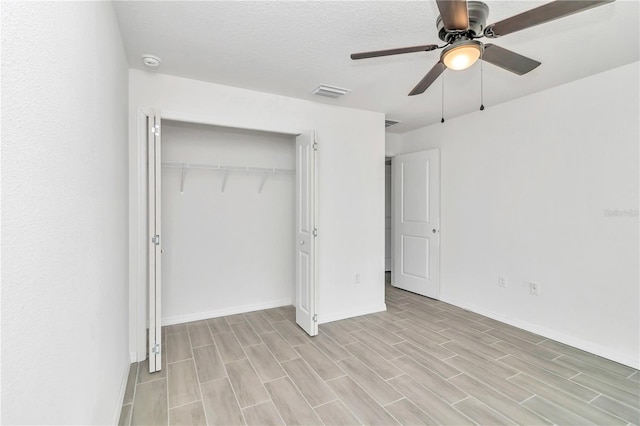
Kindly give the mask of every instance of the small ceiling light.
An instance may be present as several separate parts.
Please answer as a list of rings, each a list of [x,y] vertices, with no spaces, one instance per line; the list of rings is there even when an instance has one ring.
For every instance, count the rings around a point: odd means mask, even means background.
[[[474,64],[479,59],[482,47],[480,42],[473,40],[467,40],[462,42],[456,43],[446,48],[441,55],[441,59],[448,69],[457,70],[463,70],[468,68]]]
[[[334,86],[331,86],[326,84],[322,84],[314,89],[312,93],[315,95],[326,96],[326,97],[337,98],[344,95],[349,93],[351,90]]]
[[[161,59],[158,57],[154,55],[148,54],[143,54],[142,56],[142,60],[144,64],[148,67],[153,68],[158,68],[161,63]]]

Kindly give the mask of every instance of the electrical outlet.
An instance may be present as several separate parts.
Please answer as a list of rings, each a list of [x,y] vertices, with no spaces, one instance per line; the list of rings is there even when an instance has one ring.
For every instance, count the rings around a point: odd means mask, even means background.
[[[355,273],[354,282],[355,284],[359,284],[360,282],[360,275],[358,272],[356,275]]]
[[[505,276],[499,275],[498,278],[498,286],[501,288],[506,288],[507,286],[507,280]]]
[[[530,282],[529,281],[530,294],[535,296],[539,296],[540,292],[540,286],[538,283]]]

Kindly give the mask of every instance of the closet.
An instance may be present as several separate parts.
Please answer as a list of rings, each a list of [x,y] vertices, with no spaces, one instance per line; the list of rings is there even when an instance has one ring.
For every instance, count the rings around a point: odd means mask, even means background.
[[[173,120],[150,115],[148,131],[149,161],[149,345],[150,371],[160,370],[161,326],[175,324],[294,304],[298,324],[311,335],[317,334],[315,311],[315,145],[312,131],[297,135],[227,127]]]

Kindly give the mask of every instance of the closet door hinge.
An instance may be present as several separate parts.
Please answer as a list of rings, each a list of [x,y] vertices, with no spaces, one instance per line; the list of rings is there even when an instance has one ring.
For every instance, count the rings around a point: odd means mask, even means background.
[[[154,135],[156,136],[160,136],[160,126],[159,124],[155,124],[154,127]]]
[[[152,353],[155,354],[160,354],[160,346],[159,344],[155,344],[152,348]]]
[[[312,234],[315,238],[316,237],[318,236],[318,232],[317,228],[314,228],[312,232]]]
[[[312,319],[313,319],[314,322],[317,322],[317,314],[314,314]]]
[[[318,146],[317,142],[314,141],[314,144],[313,142],[312,147],[314,151],[318,151]]]
[[[156,235],[152,237],[151,242],[156,245],[159,245],[160,243],[160,236],[156,234]]]

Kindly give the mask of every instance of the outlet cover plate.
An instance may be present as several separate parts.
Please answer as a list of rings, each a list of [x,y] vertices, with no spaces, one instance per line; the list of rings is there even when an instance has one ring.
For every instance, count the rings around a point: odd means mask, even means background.
[[[537,283],[532,282],[528,282],[530,291],[530,294],[535,296],[539,296],[540,292],[540,285]]]
[[[506,277],[500,275],[499,277],[498,275],[498,286],[501,288],[506,288],[507,286],[507,281]]]

